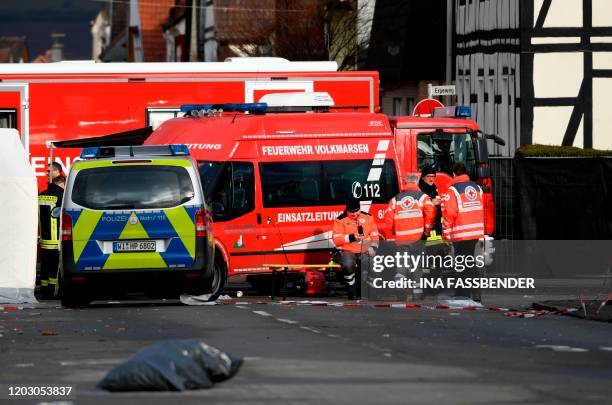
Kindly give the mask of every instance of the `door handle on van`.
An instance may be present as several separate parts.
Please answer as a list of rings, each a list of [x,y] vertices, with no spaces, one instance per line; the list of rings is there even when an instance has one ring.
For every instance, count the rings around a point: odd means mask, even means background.
[[[260,213],[259,213],[256,215],[256,219],[258,224],[262,224],[262,217]]]

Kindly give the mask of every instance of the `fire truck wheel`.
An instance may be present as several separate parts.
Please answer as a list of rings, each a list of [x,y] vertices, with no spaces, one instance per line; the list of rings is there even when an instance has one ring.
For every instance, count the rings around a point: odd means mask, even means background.
[[[216,255],[213,269],[213,273],[211,277],[207,283],[207,291],[211,294],[210,301],[214,301],[219,297],[223,290],[225,286],[227,278],[227,273],[225,261]]]

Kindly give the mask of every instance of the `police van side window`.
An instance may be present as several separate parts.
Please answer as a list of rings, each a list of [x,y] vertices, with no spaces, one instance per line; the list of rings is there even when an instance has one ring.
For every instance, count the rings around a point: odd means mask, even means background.
[[[392,160],[386,160],[383,166],[379,168],[372,166],[372,160],[346,160],[315,162],[286,162],[260,163],[260,173],[261,177],[264,207],[289,207],[343,205],[351,198],[356,198],[386,204],[398,191],[397,174]],[[379,177],[375,174],[380,172]]]
[[[254,210],[254,169],[252,163],[244,162],[215,162],[201,161],[199,164],[200,175],[204,186],[207,200],[212,206],[214,220],[223,222],[231,220]]]

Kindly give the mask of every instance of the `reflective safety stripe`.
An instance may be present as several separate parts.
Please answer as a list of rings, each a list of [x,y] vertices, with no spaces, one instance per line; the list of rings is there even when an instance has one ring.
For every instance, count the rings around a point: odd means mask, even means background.
[[[57,196],[41,195],[39,196],[38,197],[39,205],[51,205],[47,203],[53,203],[54,206],[57,201],[58,201],[58,197]]]
[[[484,228],[484,224],[482,223],[475,223],[473,224],[457,226],[453,227],[452,230],[453,232],[461,230],[464,230],[478,228]]]
[[[344,278],[348,280],[350,279],[353,279],[355,277],[355,273],[351,273],[350,274],[346,274],[345,273]]]
[[[412,211],[401,211],[397,213],[394,217],[394,219],[413,218],[418,218],[422,217],[422,213],[416,210]]]
[[[355,284],[355,280],[349,280],[351,281],[347,281],[347,284],[352,286],[353,285]]]
[[[480,204],[479,206],[469,207],[464,208],[461,210],[459,211],[463,212],[480,211],[484,210],[483,209],[483,208]]]
[[[51,240],[54,241],[59,241],[58,232],[58,222],[56,218],[52,217],[51,217],[50,221],[51,227],[50,226],[51,234]]]
[[[48,280],[48,284],[51,285],[57,285],[58,283],[58,279],[56,278],[49,278]]]
[[[419,234],[423,232],[423,229],[415,229],[413,230],[397,231],[396,234],[398,236],[410,235],[414,235]]]
[[[50,250],[58,250],[59,246],[59,243],[55,242],[57,243],[48,243],[44,244],[42,243],[39,245],[41,249]]]
[[[478,231],[473,231],[467,232],[455,233],[451,236],[454,238],[460,238],[472,236],[483,236],[484,232],[484,230],[480,230]]]
[[[40,282],[42,287],[43,286],[44,287],[49,285],[49,282],[46,280],[42,280],[41,278]]]

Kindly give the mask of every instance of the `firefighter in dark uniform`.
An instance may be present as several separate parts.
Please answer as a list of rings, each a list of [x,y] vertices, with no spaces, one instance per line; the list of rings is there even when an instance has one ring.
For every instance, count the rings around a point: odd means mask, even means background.
[[[47,189],[40,193],[38,197],[39,213],[39,240],[41,259],[40,277],[41,295],[43,299],[50,299],[58,295],[59,251],[59,236],[60,232],[59,219],[51,216],[52,210],[56,207],[61,207],[63,196],[66,177],[60,174],[53,179],[48,185]]]

